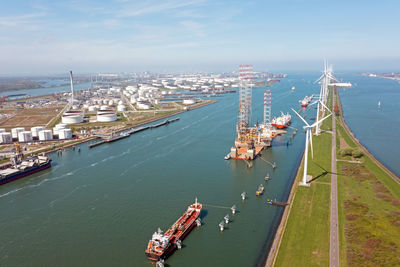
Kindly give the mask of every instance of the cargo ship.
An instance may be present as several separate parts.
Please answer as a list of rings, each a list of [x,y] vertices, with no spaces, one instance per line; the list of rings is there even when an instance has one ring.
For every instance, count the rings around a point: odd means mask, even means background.
[[[196,197],[195,203],[190,205],[182,216],[163,234],[160,228],[152,235],[152,239],[149,242],[147,247],[145,251],[145,255],[151,260],[155,261],[164,260],[173,253],[176,249],[180,249],[182,240],[188,235],[195,225],[199,225],[201,224],[199,216],[202,208],[202,204],[198,203]]]
[[[302,107],[307,107],[314,96],[314,95],[310,96],[305,96],[305,97],[304,99],[299,101],[300,102]]]
[[[16,154],[11,158],[11,162],[9,166],[3,169],[0,169],[0,185],[16,180],[51,167],[51,159],[46,156],[34,156],[24,157],[24,156],[20,149],[19,144],[16,144]]]
[[[281,113],[281,116],[276,118],[276,117],[271,120],[271,125],[274,126],[279,129],[283,129],[288,127],[291,123],[291,115],[289,113],[285,114],[284,115],[282,111]]]

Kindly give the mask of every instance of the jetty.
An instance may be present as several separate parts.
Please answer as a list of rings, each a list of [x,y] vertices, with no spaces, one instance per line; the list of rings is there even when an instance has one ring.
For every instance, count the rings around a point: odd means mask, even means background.
[[[88,146],[89,149],[103,144],[108,143],[114,142],[128,137],[133,134],[149,129],[157,128],[161,126],[166,125],[173,122],[177,121],[181,118],[178,118],[180,117],[169,120],[167,119],[164,121],[156,124],[134,128],[118,133],[116,135],[109,137],[101,137],[104,139],[100,141],[89,145]]]
[[[284,207],[290,204],[286,202],[282,202],[269,200],[266,202],[271,205],[279,206]]]

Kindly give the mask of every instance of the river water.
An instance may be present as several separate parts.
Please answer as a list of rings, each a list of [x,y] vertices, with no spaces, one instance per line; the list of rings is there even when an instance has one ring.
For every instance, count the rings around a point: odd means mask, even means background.
[[[204,205],[202,213],[203,226],[194,229],[184,241],[182,250],[176,252],[167,260],[168,266],[250,266],[262,263],[271,243],[283,209],[265,204],[268,197],[279,201],[286,200],[304,149],[304,132],[299,130],[291,146],[286,144],[293,129],[289,129],[288,134],[275,139],[272,147],[262,152],[262,157],[254,161],[252,168],[247,168],[245,162],[233,160],[226,161],[222,158],[229,152],[234,141],[238,93],[217,98],[218,103],[178,115],[181,120],[162,127],[144,131],[122,140],[88,150],[87,144],[80,145],[81,151],[66,149],[61,156],[52,153],[53,163],[52,168],[0,187],[0,266],[155,266],[144,256],[144,250],[152,234],[158,227],[166,231],[196,198]],[[313,83],[317,75],[293,75],[271,87],[273,100],[273,114],[289,111],[291,106],[299,109],[298,99],[319,91],[319,86]],[[253,88],[253,121],[262,120],[264,88]],[[218,224],[235,203],[238,213],[230,217],[232,221],[224,232],[219,231]],[[259,184],[264,184],[264,177],[268,171],[272,179],[266,184],[264,196],[256,197],[255,192]],[[299,129],[303,124],[293,115],[292,127]],[[242,203],[240,195],[243,191],[247,191],[248,199]],[[277,163],[275,171],[266,161]],[[311,118],[316,111],[311,108],[307,117]],[[296,86],[296,90],[292,93],[291,86]]]
[[[395,81],[381,78],[368,77],[356,75],[344,75],[343,80],[352,82],[353,88],[339,90],[343,107],[343,112],[345,120],[354,134],[367,149],[379,160],[400,177],[400,143],[397,138],[400,132],[400,83]],[[378,101],[382,103],[378,108]]]
[[[62,86],[61,85],[59,86],[50,86],[41,88],[33,89],[20,90],[6,91],[2,91],[0,92],[0,96],[19,94],[25,94],[29,96],[38,96],[56,93],[66,92],[70,92],[72,90],[71,89],[70,85],[66,85]],[[74,90],[77,91],[82,90],[86,90],[90,87],[91,83],[75,83],[74,86]],[[50,79],[48,82],[50,83]],[[66,83],[65,80],[64,83]]]

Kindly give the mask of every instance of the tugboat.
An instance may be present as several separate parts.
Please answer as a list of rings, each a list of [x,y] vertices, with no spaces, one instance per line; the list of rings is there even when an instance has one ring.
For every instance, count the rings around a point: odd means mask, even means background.
[[[260,186],[259,186],[257,191],[256,192],[256,196],[258,196],[262,195],[264,190],[264,187],[261,183]]]
[[[190,205],[182,216],[164,233],[158,227],[158,231],[153,233],[152,238],[149,242],[147,247],[145,251],[146,256],[151,260],[155,261],[164,260],[176,250],[174,249],[180,249],[182,240],[188,235],[195,225],[199,225],[198,219],[202,208],[202,204],[198,203],[196,197],[195,203]]]
[[[20,144],[17,142],[14,143],[16,151],[15,155],[11,159],[11,163],[9,167],[4,169],[0,169],[0,185],[10,182],[43,170],[51,167],[51,161],[50,157],[44,156],[36,156],[32,155],[28,157],[24,157],[23,153],[21,151]]]

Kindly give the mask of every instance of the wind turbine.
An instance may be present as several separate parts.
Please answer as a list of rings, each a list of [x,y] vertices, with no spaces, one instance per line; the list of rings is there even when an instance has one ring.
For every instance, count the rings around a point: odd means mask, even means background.
[[[321,107],[320,103],[326,104],[328,93],[328,87],[330,83],[330,80],[338,81],[337,80],[333,75],[332,65],[328,66],[328,64],[326,60],[324,60],[324,69],[323,74],[313,83],[321,82],[321,86],[319,98],[317,104],[318,102],[317,111],[317,115],[316,120],[318,121],[320,117],[320,113],[321,113],[322,117],[324,113],[322,108]],[[316,134],[319,135],[320,131],[320,124],[317,124],[316,130]],[[325,108],[327,107],[324,104]]]
[[[332,113],[328,107],[323,103],[322,99],[318,99],[318,100],[311,104],[309,105],[311,106],[315,104],[318,104],[317,111],[317,113],[316,122],[320,121],[319,120],[319,114],[321,111],[322,117],[324,113],[324,109],[326,109],[331,113]],[[320,128],[320,124],[321,123],[316,123],[316,126],[315,135],[319,135],[321,131]],[[322,110],[320,111],[320,108]],[[322,105],[322,109],[321,107]],[[321,121],[322,123],[322,120]]]
[[[310,142],[311,150],[312,159],[313,157],[312,135],[312,131],[313,127],[320,123],[333,114],[331,113],[322,119],[310,125],[307,122],[307,121],[292,108],[292,110],[305,124],[306,125],[302,127],[306,130],[306,136],[305,151],[304,170],[303,179],[301,183],[300,184],[304,186],[307,186],[307,174],[308,154],[308,150],[309,144]]]

